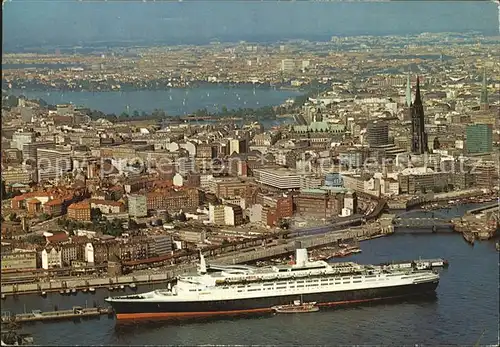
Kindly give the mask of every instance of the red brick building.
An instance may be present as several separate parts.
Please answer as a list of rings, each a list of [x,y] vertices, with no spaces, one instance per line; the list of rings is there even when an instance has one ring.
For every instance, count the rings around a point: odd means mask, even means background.
[[[90,202],[88,201],[81,201],[83,202],[75,203],[71,204],[68,208],[68,218],[75,220],[82,221],[91,221],[91,211]]]
[[[176,212],[182,209],[185,211],[196,210],[200,203],[200,192],[195,188],[175,189],[171,188],[148,193],[146,196],[147,200],[147,210],[166,210],[170,212]]]

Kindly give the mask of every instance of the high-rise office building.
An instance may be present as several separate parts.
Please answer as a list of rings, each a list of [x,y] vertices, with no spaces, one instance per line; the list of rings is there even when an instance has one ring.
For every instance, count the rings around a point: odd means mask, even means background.
[[[472,125],[468,125],[466,129],[466,145],[467,153],[474,154],[487,153],[492,152],[493,128],[491,124],[476,124]]]
[[[381,146],[389,144],[389,130],[388,123],[383,121],[375,120],[368,123],[366,133],[366,142],[372,147]]]
[[[484,69],[483,72],[483,76],[482,87],[480,97],[480,110],[485,111],[489,109],[488,93],[487,84],[486,73],[486,69]]]

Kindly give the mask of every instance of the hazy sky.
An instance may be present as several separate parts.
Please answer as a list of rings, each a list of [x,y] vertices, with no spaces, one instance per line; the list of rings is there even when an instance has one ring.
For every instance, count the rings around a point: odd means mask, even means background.
[[[270,40],[295,38],[326,39],[332,35],[371,34],[403,34],[430,31],[465,31],[476,30],[492,35],[498,27],[498,16],[496,6],[493,2],[436,2],[348,3],[205,1],[175,3],[109,2],[88,2],[45,0],[14,0],[4,5],[3,18],[4,48],[36,44],[65,45],[89,44],[101,41],[119,41],[130,40],[146,43],[159,39],[167,43],[202,42],[217,38],[221,40]]]

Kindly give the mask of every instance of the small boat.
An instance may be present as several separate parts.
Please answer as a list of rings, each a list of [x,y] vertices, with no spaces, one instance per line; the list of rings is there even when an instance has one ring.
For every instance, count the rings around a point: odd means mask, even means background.
[[[120,285],[120,289],[123,290],[124,290],[125,286],[124,285]]]
[[[109,291],[113,291],[114,289],[113,285],[112,287],[111,285],[108,289]]]
[[[71,290],[70,289],[66,289],[65,292],[66,294],[70,294],[71,292]]]
[[[84,293],[86,293],[88,290],[88,288],[83,288],[82,291]]]
[[[119,286],[115,286],[114,289],[117,290],[121,287]]]
[[[301,302],[301,300],[297,300],[292,303],[294,304],[273,306],[272,308],[275,313],[308,313],[315,312],[319,311],[319,307],[316,306],[316,302],[304,303]]]
[[[136,289],[136,284],[134,283],[130,283],[129,286],[131,289]]]
[[[65,293],[65,292],[62,288],[60,291],[61,296],[62,295],[66,294]]]
[[[77,292],[76,288],[72,288],[71,291],[72,294],[76,294]]]
[[[6,299],[6,295],[5,294],[1,294],[1,298],[2,300]]]
[[[42,297],[46,297],[47,295],[48,294],[44,291],[42,291],[41,294]]]
[[[500,242],[496,242],[496,250],[499,251],[500,251]]]
[[[93,287],[89,287],[89,289],[88,289],[90,293],[95,293],[95,288]]]

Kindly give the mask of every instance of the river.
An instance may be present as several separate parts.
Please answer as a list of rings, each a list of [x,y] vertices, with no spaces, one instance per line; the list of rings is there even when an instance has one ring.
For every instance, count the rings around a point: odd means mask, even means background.
[[[116,324],[115,319],[105,318],[80,322],[38,323],[24,326],[23,331],[32,333],[37,344],[54,345],[72,345],[76,344],[99,345],[121,344],[126,345],[162,344],[179,345],[220,344],[301,345],[312,344],[319,345],[356,344],[409,345],[422,344],[435,345],[444,344],[473,345],[480,339],[481,345],[497,344],[499,315],[498,296],[498,255],[493,242],[478,242],[472,247],[457,234],[399,234],[362,242],[361,247],[363,252],[347,259],[361,263],[378,263],[387,261],[442,257],[450,262],[449,268],[442,270],[436,298],[425,300],[410,300],[394,303],[325,309],[313,314],[267,316],[246,318],[208,319],[179,322],[163,322],[128,324]],[[21,296],[17,299],[10,297],[3,301],[2,309],[17,313],[35,309],[50,310],[57,304],[59,309],[70,308],[74,305],[85,305],[102,304],[108,293],[105,288],[93,295],[80,293],[74,296],[62,296],[50,293],[45,300],[35,295]],[[472,206],[457,206],[452,208],[436,211],[451,216],[459,215]],[[146,286],[138,288],[138,292],[151,290]]]
[[[298,91],[267,88],[235,87],[229,88],[221,86],[205,86],[196,88],[173,88],[166,90],[144,90],[120,92],[90,92],[70,91],[66,92],[54,91],[48,92],[24,90],[14,90],[8,91],[15,95],[24,95],[30,99],[42,99],[51,104],[71,103],[78,106],[83,106],[106,113],[113,113],[118,115],[125,111],[131,114],[135,111],[150,113],[157,109],[163,110],[169,115],[185,115],[206,107],[208,111],[214,112],[221,111],[224,105],[229,109],[248,108],[257,108],[265,106],[278,106],[288,99],[303,94]]]

